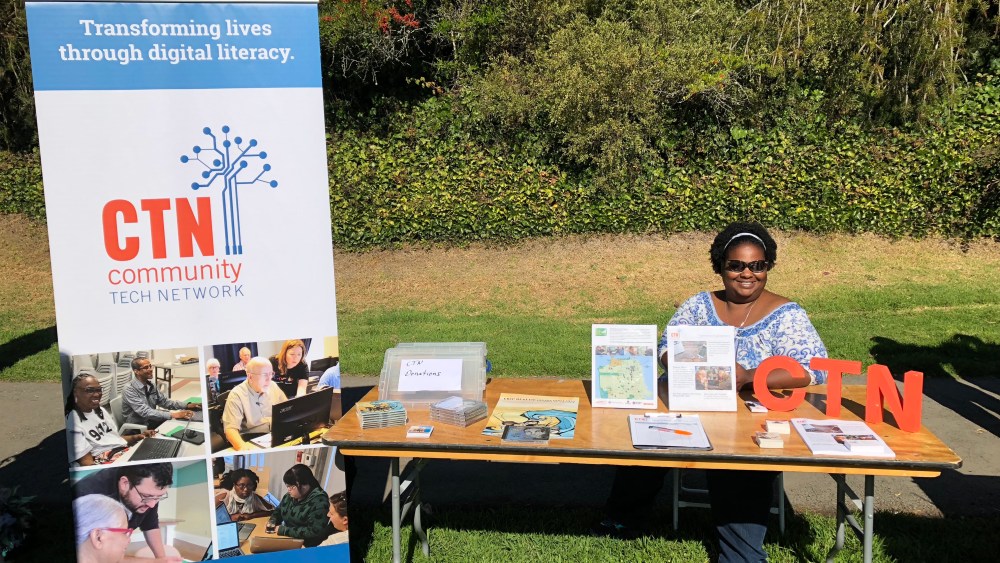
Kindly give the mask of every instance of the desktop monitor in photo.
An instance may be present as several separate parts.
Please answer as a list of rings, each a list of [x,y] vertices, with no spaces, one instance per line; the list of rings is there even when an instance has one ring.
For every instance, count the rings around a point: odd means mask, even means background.
[[[302,444],[309,444],[309,432],[329,426],[331,419],[331,408],[333,401],[333,388],[325,388],[319,391],[291,399],[273,406],[272,411],[272,438],[271,443],[275,447],[297,438],[302,438]]]
[[[246,380],[246,370],[238,370],[240,371],[224,372],[220,373],[219,378],[219,392],[220,394],[231,390],[242,382]]]

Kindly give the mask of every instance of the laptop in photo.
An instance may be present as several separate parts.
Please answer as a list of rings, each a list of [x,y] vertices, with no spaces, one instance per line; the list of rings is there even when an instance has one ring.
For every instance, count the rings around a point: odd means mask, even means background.
[[[164,438],[146,438],[141,440],[134,453],[129,459],[130,461],[153,460],[158,459],[168,459],[176,457],[182,442],[180,440]]]
[[[237,524],[231,522],[217,526],[219,557],[224,558],[237,557],[245,555],[239,547]]]
[[[250,535],[253,530],[256,526],[256,524],[239,522],[237,523],[238,543],[244,542]],[[228,512],[224,503],[218,503],[216,510],[216,521],[218,525],[231,523],[233,522]]]

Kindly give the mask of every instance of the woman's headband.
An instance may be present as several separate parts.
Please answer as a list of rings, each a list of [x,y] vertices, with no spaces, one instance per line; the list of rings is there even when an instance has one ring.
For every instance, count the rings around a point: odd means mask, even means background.
[[[762,246],[766,251],[766,245],[762,239],[758,236],[752,233],[746,232],[740,232],[735,235],[729,239],[723,248],[723,250],[727,249],[730,244],[736,239],[744,236],[751,237],[757,240]]]

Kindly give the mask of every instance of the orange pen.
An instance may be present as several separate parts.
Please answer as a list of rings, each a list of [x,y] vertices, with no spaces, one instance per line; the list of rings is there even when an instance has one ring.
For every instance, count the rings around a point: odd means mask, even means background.
[[[674,433],[679,435],[688,436],[692,435],[692,433],[688,431],[658,426],[649,426],[649,428],[654,429],[661,431],[667,432]]]

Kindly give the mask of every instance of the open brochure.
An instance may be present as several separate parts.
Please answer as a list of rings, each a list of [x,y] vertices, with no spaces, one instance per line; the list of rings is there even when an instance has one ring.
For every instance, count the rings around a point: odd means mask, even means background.
[[[735,328],[730,326],[689,326],[675,325],[667,328],[668,408],[673,411],[735,411],[737,407],[735,383]]]
[[[629,425],[633,446],[637,449],[655,449],[674,448],[711,450],[712,446],[709,440],[698,415],[694,414],[665,414],[661,416],[629,415]]]
[[[812,453],[822,455],[853,456],[880,457],[890,458],[895,457],[895,453],[890,449],[883,439],[871,430],[864,421],[828,420],[820,420],[793,418],[792,424]]]
[[[655,409],[657,405],[656,382],[656,353],[657,325],[623,325],[593,324],[592,329],[592,407],[641,408]]]

